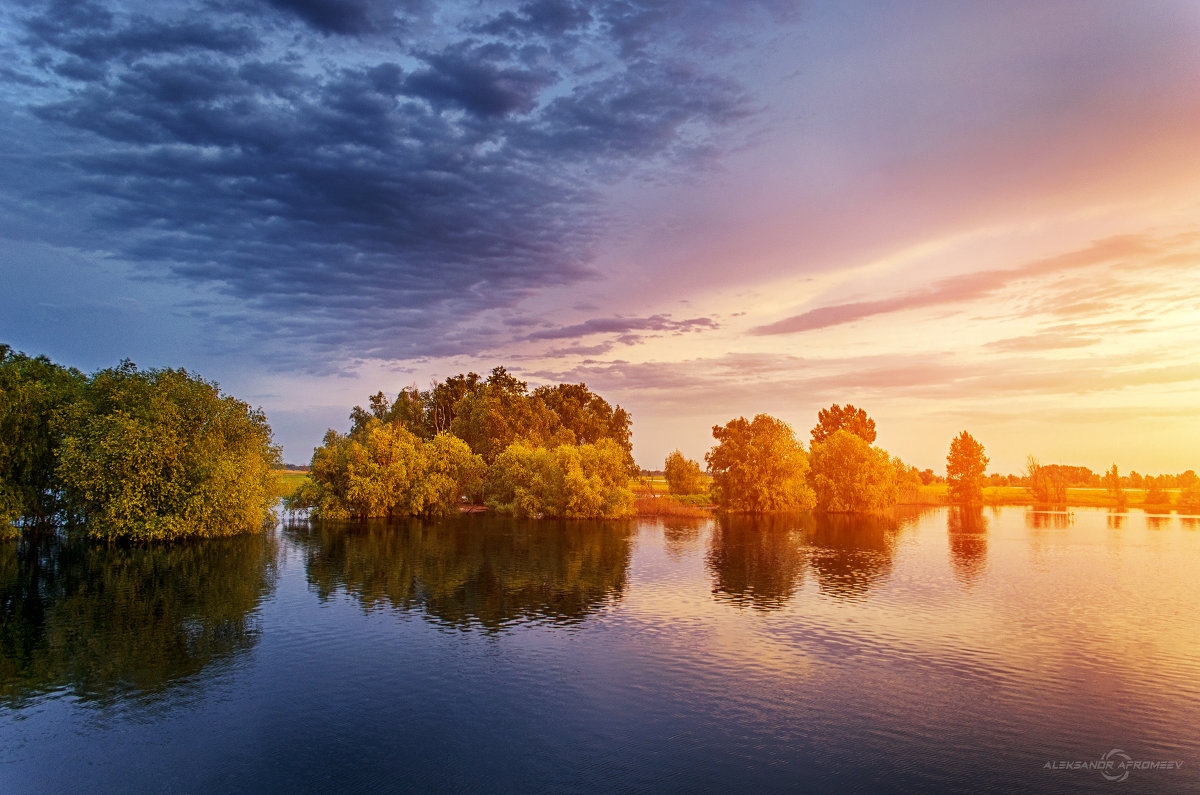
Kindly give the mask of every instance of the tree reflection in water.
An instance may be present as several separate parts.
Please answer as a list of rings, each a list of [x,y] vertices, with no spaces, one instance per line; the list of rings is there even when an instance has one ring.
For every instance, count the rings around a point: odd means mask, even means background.
[[[810,560],[821,594],[841,599],[861,599],[872,588],[885,581],[891,572],[897,537],[901,524],[895,515],[830,514],[816,516]]]
[[[13,707],[50,690],[65,689],[81,700],[108,703],[119,698],[151,699],[219,661],[228,660],[254,647],[261,632],[255,609],[272,590],[277,576],[278,540],[269,534],[202,540],[144,547],[98,544],[51,536],[29,537],[0,546],[0,698]]]
[[[971,585],[980,580],[987,568],[988,536],[989,521],[980,507],[950,506],[947,513],[947,529],[951,562],[953,566],[956,579],[964,585]]]
[[[707,562],[714,581],[713,592],[715,598],[740,606],[767,610],[782,607],[802,586],[806,568],[811,568],[820,594],[839,599],[859,599],[890,574],[897,536],[902,526],[911,523],[912,515],[892,512],[886,515],[801,513],[754,516],[738,515],[721,516],[714,530]]]
[[[682,559],[697,549],[702,530],[711,520],[700,518],[667,518],[661,520],[665,551],[672,558],[676,560]]]
[[[516,622],[547,620],[558,623],[576,623],[624,593],[631,550],[632,523],[511,519],[492,516],[464,516],[437,523],[414,520],[357,524],[310,521],[292,525],[287,530],[305,549],[308,582],[322,600],[343,591],[367,609],[384,608],[421,611],[437,622],[464,629],[476,626],[491,630]]]
[[[811,513],[750,515],[733,514],[720,516],[713,531],[707,563],[713,578],[713,594],[715,598],[738,606],[766,610],[780,608],[801,585],[806,564],[805,544],[812,531],[813,519]]]

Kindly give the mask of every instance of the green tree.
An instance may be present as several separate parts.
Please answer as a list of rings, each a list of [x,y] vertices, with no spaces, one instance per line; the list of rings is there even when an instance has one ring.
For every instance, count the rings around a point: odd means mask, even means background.
[[[465,442],[490,465],[500,453],[515,442],[521,441],[530,446],[556,446],[576,443],[575,434],[563,427],[556,414],[548,408],[542,400],[529,394],[526,383],[517,380],[502,367],[497,367],[482,386],[460,400],[456,405],[451,431]]]
[[[743,417],[732,420],[724,426],[714,426],[712,433],[718,444],[704,456],[713,478],[717,502],[725,510],[735,512],[758,513],[812,508],[814,500],[807,478],[809,467],[808,457],[789,424],[768,415],[758,414],[749,422]]]
[[[879,511],[893,506],[897,502],[898,492],[896,468],[887,452],[881,448],[873,447],[861,437],[845,429],[839,429],[811,448],[812,481],[818,508],[828,513],[857,513]]]
[[[707,483],[702,473],[699,463],[683,456],[684,455],[677,449],[666,457],[664,468],[669,491],[673,494],[686,495],[703,493],[707,488]]]
[[[43,356],[31,358],[0,343],[0,538],[5,535],[10,523],[23,522],[36,524],[56,522],[64,508],[64,495],[55,472],[58,450],[62,440],[63,428],[59,418],[64,408],[77,400],[87,381],[79,371],[58,366]]]
[[[81,398],[65,409],[62,415],[64,432],[55,474],[67,497],[68,509],[86,522],[88,535],[110,539],[160,540],[191,536],[219,536],[259,530],[272,521],[280,484],[273,470],[279,465],[280,453],[263,413],[219,391],[218,386],[180,369],[140,371],[127,360],[119,367],[95,373]]]
[[[982,489],[984,484],[986,469],[989,459],[984,453],[984,447],[965,430],[952,440],[946,460],[948,490],[950,501],[958,504],[975,505],[982,503]]]
[[[864,410],[848,404],[844,407],[834,404],[827,409],[821,409],[818,414],[818,424],[811,430],[812,444],[823,442],[838,430],[843,429],[859,437],[869,444],[875,443],[876,435],[876,426],[874,420],[869,417]]]
[[[308,482],[286,501],[288,509],[308,508],[319,518],[332,519],[444,515],[456,511],[461,496],[479,491],[484,469],[482,459],[471,452],[465,442],[444,432],[425,441],[400,424],[388,424],[372,416],[347,437],[329,430],[322,446],[314,451]]]
[[[1106,473],[1103,482],[1107,492],[1111,495],[1118,506],[1124,507],[1126,503],[1126,497],[1117,466],[1115,462]]]
[[[560,445],[554,448],[531,447],[517,441],[503,451],[490,466],[484,487],[488,506],[500,512],[522,517],[583,518],[620,518],[632,515],[634,503],[632,491],[628,487],[629,477],[624,458],[624,451],[612,439],[602,439],[598,444]]]
[[[625,451],[627,467],[632,477],[638,472],[632,456],[631,415],[620,406],[612,406],[604,398],[589,390],[585,384],[562,384],[541,386],[532,392],[533,399],[541,401],[544,406],[556,415],[560,427],[572,433],[577,444],[594,444],[603,439],[610,439]]]

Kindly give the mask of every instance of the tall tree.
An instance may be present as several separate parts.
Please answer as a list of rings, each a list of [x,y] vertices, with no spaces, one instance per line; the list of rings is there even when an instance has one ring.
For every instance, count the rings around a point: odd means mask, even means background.
[[[1113,498],[1118,506],[1123,507],[1126,503],[1126,497],[1117,466],[1115,462],[1106,473],[1104,477],[1104,485],[1107,491]]]
[[[533,391],[533,397],[539,400],[558,417],[561,427],[571,432],[574,436],[576,444],[593,444],[607,438],[615,442],[625,451],[626,464],[631,474],[636,474],[632,453],[631,425],[632,417],[620,406],[612,406],[604,398],[588,389],[585,383],[574,384],[562,383],[539,387]]]
[[[984,447],[965,430],[952,440],[946,460],[946,465],[949,499],[956,504],[977,505],[982,502],[982,490],[989,458],[984,454]]]
[[[687,458],[677,449],[666,457],[664,468],[669,491],[673,494],[686,495],[703,493],[706,489],[707,485],[698,462]]]
[[[718,444],[704,456],[712,475],[718,501],[722,508],[735,512],[758,513],[811,508],[814,502],[813,493],[807,482],[808,457],[788,423],[761,413],[750,422],[743,417],[732,420],[724,426],[714,426],[712,433]]]
[[[869,444],[873,444],[876,438],[876,426],[874,420],[869,417],[864,410],[848,404],[844,407],[834,404],[827,409],[821,409],[818,414],[818,422],[811,432],[812,442],[816,444],[824,441],[837,431],[843,429],[859,437]]]
[[[62,412],[79,398],[86,384],[86,377],[77,370],[61,367],[43,356],[30,357],[0,343],[0,536],[5,535],[5,526],[11,522],[49,523],[55,521],[63,507],[64,494],[55,472],[58,451],[64,432]]]

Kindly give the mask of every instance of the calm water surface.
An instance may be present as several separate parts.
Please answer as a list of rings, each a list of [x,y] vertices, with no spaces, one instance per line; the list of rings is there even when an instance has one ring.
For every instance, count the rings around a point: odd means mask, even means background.
[[[1200,526],[1196,520],[1080,509],[1069,515],[1008,508],[964,516],[944,508],[885,520],[794,518],[536,524],[472,515],[439,524],[289,525],[272,534],[151,550],[47,542],[0,545],[0,791],[582,791],[915,791],[1200,792]],[[1182,762],[1182,768],[1130,770],[1122,783],[1070,763],[1096,764],[1107,753],[1110,761]]]

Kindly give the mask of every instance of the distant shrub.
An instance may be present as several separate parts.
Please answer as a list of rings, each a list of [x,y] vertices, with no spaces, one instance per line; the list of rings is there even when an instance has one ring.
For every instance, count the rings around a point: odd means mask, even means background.
[[[684,456],[678,449],[666,457],[664,471],[669,490],[673,495],[691,495],[700,493],[707,490],[708,484],[701,470],[699,463]]]

